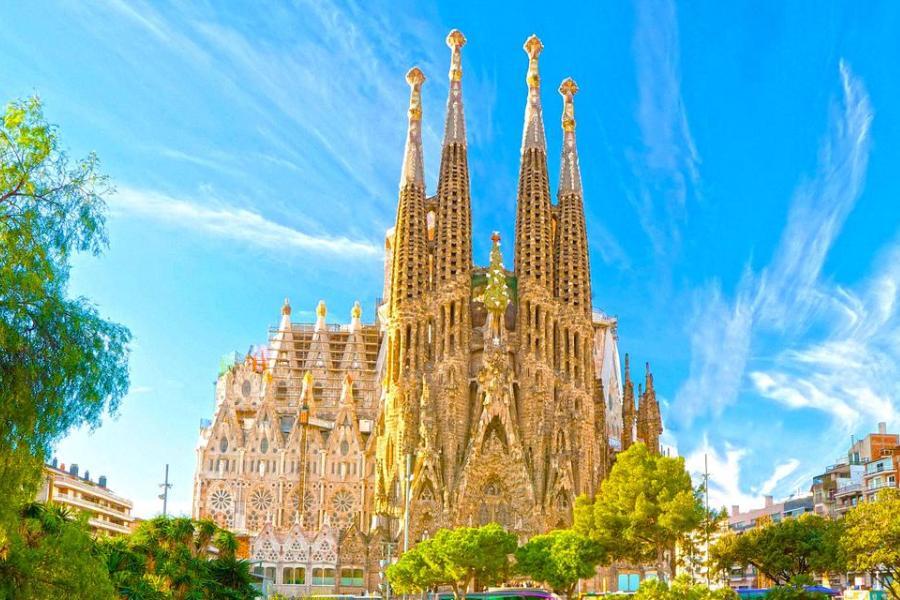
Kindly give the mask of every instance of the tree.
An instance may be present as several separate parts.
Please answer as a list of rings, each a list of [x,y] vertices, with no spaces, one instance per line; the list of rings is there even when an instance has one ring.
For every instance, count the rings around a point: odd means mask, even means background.
[[[729,533],[716,542],[711,549],[711,561],[716,569],[724,573],[734,565],[752,565],[764,575],[778,585],[787,585],[799,576],[840,571],[844,567],[840,546],[842,523],[813,514],[804,514],[797,518],[764,524],[741,534]]]
[[[515,553],[517,572],[544,583],[556,593],[570,598],[579,580],[593,576],[597,565],[606,560],[606,552],[598,543],[583,535],[570,530],[556,530],[547,534],[534,536],[524,545],[518,548]]]
[[[704,509],[698,495],[693,488],[682,457],[673,458],[652,454],[643,443],[635,443],[627,450],[619,454],[609,476],[602,482],[600,491],[593,501],[586,497],[579,498],[575,506],[574,524],[575,530],[599,542],[608,549],[613,559],[641,563],[656,563],[659,574],[668,573],[674,575],[673,561],[667,561],[666,554],[673,555],[675,544],[700,525],[704,518]]]
[[[29,503],[20,508],[16,531],[10,536],[7,555],[0,563],[0,598],[11,600],[48,600],[68,597],[89,600],[110,600],[113,596],[113,589],[103,562],[90,535],[86,515],[77,515],[65,507],[53,504]]]
[[[141,523],[131,536],[106,541],[101,545],[110,577],[120,598],[132,600],[183,600],[197,598],[211,598],[227,600],[248,600],[258,597],[247,561],[237,559],[235,552],[237,544],[233,534],[219,528],[210,521],[193,521],[187,518],[158,517]]]
[[[493,523],[479,528],[465,527],[439,530],[433,538],[423,541],[402,555],[396,564],[389,567],[386,573],[389,582],[394,589],[402,593],[420,592],[444,586],[451,588],[455,598],[463,598],[470,585],[488,586],[503,581],[510,572],[509,556],[515,552],[517,544],[515,535],[507,532],[498,524]]]
[[[92,154],[80,161],[70,161],[59,145],[57,130],[46,122],[38,98],[8,104],[0,122],[0,424],[0,557],[18,542],[7,537],[17,529],[18,508],[34,497],[45,456],[51,444],[74,426],[97,424],[105,410],[114,410],[128,388],[127,345],[131,335],[126,328],[102,319],[86,299],[66,296],[71,256],[78,252],[99,253],[106,245],[103,196],[110,191],[107,178],[99,173],[97,157]]]
[[[873,573],[878,579],[894,600],[900,600],[900,492],[892,489],[885,489],[878,492],[877,500],[861,503],[847,513],[844,518],[844,530],[841,539],[841,546],[846,555],[849,568],[855,571]]]

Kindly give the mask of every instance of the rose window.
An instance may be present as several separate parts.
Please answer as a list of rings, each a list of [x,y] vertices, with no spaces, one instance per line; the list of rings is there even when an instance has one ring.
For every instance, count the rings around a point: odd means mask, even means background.
[[[354,502],[352,494],[347,491],[341,491],[336,493],[332,500],[333,508],[338,512],[347,512],[353,509]]]
[[[210,495],[209,502],[213,510],[220,511],[227,511],[231,506],[232,502],[232,498],[230,493],[224,490],[216,490]]]
[[[250,495],[250,503],[253,508],[259,511],[266,511],[272,507],[273,501],[273,496],[270,491],[262,489],[257,489]]]

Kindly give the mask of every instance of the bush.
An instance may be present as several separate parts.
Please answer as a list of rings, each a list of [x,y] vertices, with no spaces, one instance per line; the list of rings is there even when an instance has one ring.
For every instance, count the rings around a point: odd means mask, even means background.
[[[693,583],[688,575],[682,575],[675,578],[671,585],[657,579],[648,579],[643,581],[634,596],[634,600],[737,600],[737,594],[729,588],[712,590],[705,585]]]
[[[766,596],[766,600],[829,600],[829,595],[819,592],[810,592],[805,589],[805,586],[814,585],[814,580],[807,576],[794,576],[787,585],[777,586],[770,589]]]

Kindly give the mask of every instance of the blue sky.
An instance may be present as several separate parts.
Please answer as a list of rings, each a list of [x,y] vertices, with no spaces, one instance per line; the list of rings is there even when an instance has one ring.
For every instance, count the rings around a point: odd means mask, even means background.
[[[102,258],[78,257],[71,292],[91,297],[105,314],[132,329],[131,390],[119,413],[93,432],[77,431],[58,445],[60,459],[109,476],[111,488],[134,499],[138,515],[160,511],[157,483],[170,462],[174,511],[188,512],[198,425],[213,412],[213,384],[220,355],[263,342],[285,296],[290,297],[296,319],[309,320],[320,297],[328,302],[330,321],[347,321],[353,300],[362,300],[367,321],[381,289],[383,232],[393,221],[404,139],[408,68],[417,63],[429,78],[423,91],[426,177],[434,191],[450,57],[443,38],[455,26],[469,37],[463,57],[476,261],[486,264],[491,230],[498,229],[511,248],[527,62],[521,43],[534,31],[545,43],[540,63],[553,189],[560,145],[558,82],[571,75],[580,86],[576,107],[596,306],[619,317],[619,349],[653,365],[668,437],[696,472],[708,452],[716,504],[755,504],[765,492],[786,497],[842,454],[852,435],[866,434],[881,420],[900,430],[900,214],[896,165],[900,160],[900,4],[886,2],[594,3],[589,7],[551,3],[277,3],[139,3],[110,1],[0,4],[0,91],[5,100],[37,92],[74,156],[96,149],[119,191],[110,200],[110,249]]]

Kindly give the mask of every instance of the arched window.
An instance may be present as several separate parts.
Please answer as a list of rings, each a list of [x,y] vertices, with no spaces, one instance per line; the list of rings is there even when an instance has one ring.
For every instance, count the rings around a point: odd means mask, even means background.
[[[269,445],[267,438],[263,437],[260,444],[260,452],[265,454],[268,451]]]
[[[219,448],[220,452],[226,452],[228,448],[228,441],[227,439],[224,435],[220,440],[219,444]]]

